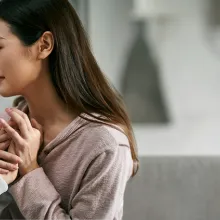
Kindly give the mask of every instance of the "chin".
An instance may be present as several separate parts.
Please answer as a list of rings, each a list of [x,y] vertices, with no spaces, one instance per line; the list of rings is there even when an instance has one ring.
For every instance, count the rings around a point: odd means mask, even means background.
[[[7,91],[1,90],[1,89],[0,87],[0,96],[7,98],[10,97],[19,95],[15,92],[9,91]]]
[[[8,94],[0,93],[0,97],[1,96],[5,98],[12,97],[13,95]]]
[[[2,80],[4,81],[0,81],[0,96],[5,97],[5,98],[15,96],[20,95],[19,92],[20,90],[21,92],[21,90],[20,86],[19,86],[15,84],[12,85],[8,84],[6,80]]]

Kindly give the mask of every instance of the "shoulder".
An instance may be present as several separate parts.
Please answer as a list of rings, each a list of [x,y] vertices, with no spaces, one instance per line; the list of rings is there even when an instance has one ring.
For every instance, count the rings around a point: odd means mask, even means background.
[[[84,143],[88,144],[93,145],[95,149],[100,151],[107,150],[111,150],[109,149],[115,150],[119,147],[123,147],[128,149],[129,151],[130,149],[129,142],[127,137],[122,130],[118,126],[114,125],[108,125],[87,121],[86,120],[85,124],[80,132],[80,136],[84,141]]]
[[[69,141],[65,138],[67,157],[71,158],[75,158],[74,161],[77,161],[77,165],[81,167],[77,170],[88,170],[95,175],[94,172],[98,175],[97,173],[101,172],[106,173],[107,169],[112,172],[115,171],[115,175],[119,175],[123,172],[126,178],[130,178],[132,174],[133,166],[133,161],[130,147],[129,142],[127,137],[120,128],[114,125],[107,125],[89,121],[83,118],[78,118],[73,124],[73,129],[70,128],[71,132],[68,136]]]
[[[95,166],[97,171],[103,170],[104,174],[108,170],[115,173],[115,175],[122,173],[129,179],[131,177],[133,169],[133,162],[129,142],[127,136],[121,130],[116,127],[115,128],[111,126],[106,125],[102,125],[90,122],[89,121],[79,136],[82,141],[82,145],[80,146],[80,150],[84,156],[82,157],[88,162],[88,166],[92,170]],[[90,167],[92,163],[94,166]]]
[[[69,148],[74,155],[76,151],[78,156],[86,163],[89,163],[101,157],[109,158],[104,161],[114,161],[114,163],[121,163],[123,160],[125,164],[129,164],[129,167],[133,166],[133,161],[131,156],[131,152],[129,142],[127,137],[119,127],[115,125],[107,125],[88,121],[84,119],[80,119],[77,127],[78,129],[72,133],[70,142],[71,142],[70,146],[75,146]]]

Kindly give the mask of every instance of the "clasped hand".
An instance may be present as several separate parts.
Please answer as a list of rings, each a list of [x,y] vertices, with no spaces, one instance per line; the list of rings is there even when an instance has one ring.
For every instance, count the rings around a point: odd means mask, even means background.
[[[43,135],[42,126],[34,119],[29,120],[28,116],[23,112],[15,108],[6,109],[6,111],[11,118],[9,122],[7,122],[3,119],[0,119],[0,123],[2,128],[0,132],[0,174],[5,181],[9,184],[15,180],[19,171],[20,176],[23,176],[30,172],[39,167],[37,159],[38,152],[43,140]]]

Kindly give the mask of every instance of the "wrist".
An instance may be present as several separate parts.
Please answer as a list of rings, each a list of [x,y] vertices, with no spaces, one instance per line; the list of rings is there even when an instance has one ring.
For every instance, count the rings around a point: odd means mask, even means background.
[[[35,164],[29,167],[21,169],[19,169],[19,173],[21,177],[22,177],[27,174],[31,172],[36,169],[40,168],[40,165],[39,167],[38,163]]]

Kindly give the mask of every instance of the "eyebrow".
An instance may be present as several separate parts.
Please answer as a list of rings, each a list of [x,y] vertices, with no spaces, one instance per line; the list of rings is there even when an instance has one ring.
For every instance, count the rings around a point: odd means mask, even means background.
[[[6,39],[4,38],[0,36],[0,39]]]

